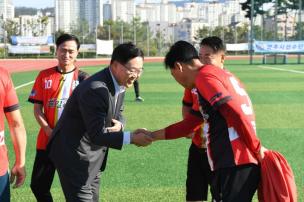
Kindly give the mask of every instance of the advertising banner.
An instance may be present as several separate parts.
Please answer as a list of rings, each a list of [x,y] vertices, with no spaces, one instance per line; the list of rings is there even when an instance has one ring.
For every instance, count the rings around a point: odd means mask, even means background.
[[[50,45],[54,43],[53,41],[53,37],[51,36],[42,36],[38,37],[26,36],[11,36],[12,45],[45,45],[49,44]]]
[[[113,51],[113,40],[101,40],[97,39],[96,42],[96,54],[105,55],[111,55]]]
[[[96,50],[96,45],[94,44],[81,44],[80,47],[79,52],[95,52]]]
[[[253,48],[255,53],[297,53],[304,52],[304,41],[254,41]]]
[[[9,46],[8,51],[9,53],[14,54],[46,54],[50,53],[50,47],[48,46]]]
[[[248,43],[240,43],[236,44],[226,44],[226,50],[229,51],[247,51],[249,50],[249,46]]]

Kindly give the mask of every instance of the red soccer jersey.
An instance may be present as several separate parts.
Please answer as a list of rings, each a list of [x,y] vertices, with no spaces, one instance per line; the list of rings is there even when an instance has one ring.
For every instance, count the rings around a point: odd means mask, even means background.
[[[187,89],[184,90],[183,105],[191,107],[191,109],[192,109],[190,113],[197,114],[199,114],[199,106],[197,89],[195,88],[191,89],[193,90]],[[204,130],[204,124],[202,124],[202,126],[195,132],[193,137],[192,140],[193,144],[194,144],[199,148],[204,148],[205,146],[205,142],[203,136],[204,132],[207,132],[205,131]]]
[[[65,73],[60,72],[57,67],[53,67],[48,69],[41,71],[37,77],[28,100],[33,103],[43,104],[43,111],[48,123],[51,128],[53,128],[57,122],[60,116],[69,97],[74,89],[79,83],[78,72],[78,67],[72,71]],[[38,149],[45,150],[48,142],[48,137],[41,127],[38,136],[36,148]]]
[[[19,108],[18,99],[12,82],[9,75],[8,71],[0,67],[0,176],[4,175],[7,171],[8,169],[8,160],[7,149],[5,144],[4,131],[4,114],[8,112],[11,112],[18,109]]]
[[[213,170],[220,168],[229,167],[237,165],[252,163],[256,164],[258,163],[255,155],[257,154],[260,148],[260,142],[256,135],[255,124],[255,116],[250,99],[241,82],[232,74],[227,70],[218,68],[211,65],[205,65],[200,71],[196,79],[195,83],[199,93],[199,101],[201,108],[202,115],[207,123],[209,128],[207,136],[207,149],[210,165]]]
[[[250,100],[240,81],[233,75],[229,71],[215,67],[211,65],[204,65],[201,69],[195,81],[196,88],[198,89],[200,110],[202,114],[201,118],[190,113],[185,119],[177,123],[171,125],[165,128],[165,133],[166,139],[175,139],[195,131],[205,121],[205,127],[208,131],[206,140],[208,159],[212,170],[239,165],[251,163],[257,164],[256,154],[259,152],[261,146],[259,140],[256,135],[255,126],[255,117]]]

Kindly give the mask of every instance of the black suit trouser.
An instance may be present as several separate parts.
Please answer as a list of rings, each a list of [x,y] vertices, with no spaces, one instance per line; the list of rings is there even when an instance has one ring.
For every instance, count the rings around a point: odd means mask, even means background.
[[[55,172],[55,168],[53,163],[52,162],[49,158],[47,152],[44,150],[37,150],[32,173],[31,179],[31,183],[30,187],[38,202],[51,202],[53,201],[52,196],[50,191],[54,176]]]
[[[95,178],[94,178],[90,184],[82,185],[80,185],[76,183],[69,177],[63,173],[57,168],[57,170],[62,188],[63,191],[65,196],[66,202],[98,202],[99,200],[99,192],[100,182],[101,172],[99,172]]]

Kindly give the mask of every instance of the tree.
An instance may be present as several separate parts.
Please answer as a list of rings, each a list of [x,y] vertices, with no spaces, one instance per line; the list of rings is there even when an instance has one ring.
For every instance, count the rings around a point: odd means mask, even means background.
[[[18,17],[21,15],[35,15],[37,12],[37,8],[21,7],[16,7],[15,10],[15,16]]]
[[[111,28],[112,29],[114,23],[116,23],[111,20],[106,20],[108,21],[104,21],[104,26],[98,26],[97,29],[97,38],[100,39],[106,40],[114,38],[110,35],[112,34]]]
[[[14,36],[19,35],[19,28],[18,23],[12,20],[9,19],[5,21],[4,20],[1,26],[2,29],[6,31],[6,39],[3,40],[10,41],[11,41],[11,36]]]
[[[236,28],[236,26],[228,26],[226,27],[222,26],[218,26],[213,29],[210,27],[204,27],[198,30],[194,38],[195,38],[196,41],[199,41],[204,38],[210,36],[217,36],[221,38],[226,43],[234,43],[239,42],[239,38],[238,40],[239,37],[241,41],[247,42],[248,26],[247,24],[247,28]]]
[[[40,33],[41,36],[45,35],[46,28],[49,22],[49,17],[47,16],[42,16],[38,18],[40,19],[39,20],[41,24],[41,28]]]
[[[265,3],[269,3],[273,1],[274,0],[254,0],[254,6],[253,11],[254,11],[253,15],[255,18],[258,14],[262,15],[266,12],[263,10],[263,6]],[[240,2],[242,10],[244,10],[246,13],[245,17],[249,19],[251,18],[251,0],[247,0],[245,1],[241,3]]]
[[[55,13],[55,8],[53,7],[49,7],[41,9],[26,7],[15,7],[15,17],[19,17],[21,15],[36,15],[38,10],[40,10],[43,14],[50,13],[53,17]]]
[[[209,32],[211,28],[205,27],[205,26],[201,28],[197,30],[197,31],[194,38],[197,42],[198,41],[208,36],[209,36]]]
[[[65,31],[59,29],[59,30],[55,32],[55,41],[56,41],[58,37],[65,33]]]
[[[155,38],[152,38],[152,34],[150,30],[147,26],[148,26],[148,22],[140,22],[140,18],[134,18],[130,23],[124,22],[120,20],[114,22],[110,20],[104,22],[104,26],[97,26],[97,38],[104,40],[112,39],[115,47],[122,42],[135,42],[138,47],[140,47],[144,52],[146,56],[149,51],[149,56],[153,56],[157,54],[158,50],[157,45],[158,47],[158,33]],[[149,44],[149,47],[146,45]]]
[[[283,34],[284,40],[287,40],[287,27],[288,15],[289,11],[299,9],[299,0],[259,0],[254,0],[254,17],[258,15],[262,15],[263,25],[264,28],[264,23],[265,15],[273,18],[274,21],[277,21],[277,16],[281,15],[285,15],[282,21],[280,22],[284,22],[285,28],[284,27],[285,33]],[[250,19],[251,9],[251,0],[246,0],[245,2],[241,3],[242,9],[242,10],[246,11],[246,16],[249,20]],[[275,7],[274,9],[275,11],[271,16],[268,11],[263,10],[263,5],[266,3],[273,3]],[[277,27],[277,22],[275,22],[274,36],[272,37],[277,40],[277,30],[276,25]],[[263,29],[260,36],[262,36],[265,34]],[[303,6],[303,1],[304,0],[300,0],[302,3]]]
[[[248,41],[248,39],[249,25],[246,23],[241,26],[237,26],[236,29],[237,37],[238,41],[236,42],[241,43],[249,42]]]
[[[85,44],[88,43],[88,44],[95,43],[95,32],[90,32],[89,29],[89,25],[87,21],[83,19],[78,21],[78,25],[72,25],[71,28],[71,33],[78,37],[79,38],[81,43]]]
[[[257,17],[255,16],[260,15],[262,16],[262,25],[264,28],[265,21],[265,17],[269,14],[267,10],[264,10],[264,5],[265,3],[269,3],[275,0],[254,0],[254,5],[253,12],[254,10],[253,17]],[[250,20],[254,20],[252,19],[251,18],[251,0],[247,0],[244,2],[239,4],[241,4],[242,11],[243,9],[246,13],[245,17],[249,19]],[[264,32],[261,28],[261,32],[259,36],[262,36],[263,39]],[[253,35],[254,37],[257,33],[256,34],[253,30]]]
[[[297,31],[293,38],[295,40],[301,40],[303,39],[304,27],[304,22],[298,22],[296,25],[296,29]]]
[[[217,36],[223,40],[224,42],[225,40],[225,27],[223,26],[216,26],[212,32],[213,34],[211,35],[216,36]]]
[[[235,35],[236,31],[235,33],[235,28],[231,27],[227,27],[225,30],[225,43],[235,43],[236,39],[235,41],[236,38]]]
[[[287,32],[287,27],[288,15],[289,11],[294,10],[301,10],[304,8],[299,8],[299,0],[279,0],[275,0],[277,1],[278,11],[278,15],[283,14],[281,15],[285,15],[284,21],[285,25],[284,31],[285,29],[284,36],[284,40],[286,40],[288,39]],[[301,1],[303,6],[303,0],[300,0]],[[294,17],[296,17],[295,15]]]

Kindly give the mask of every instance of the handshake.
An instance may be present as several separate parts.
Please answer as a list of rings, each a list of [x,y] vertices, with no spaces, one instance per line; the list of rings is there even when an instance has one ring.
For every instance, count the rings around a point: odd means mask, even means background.
[[[131,144],[133,144],[139,147],[142,146],[147,146],[151,144],[152,142],[163,138],[160,137],[161,134],[158,134],[157,131],[153,132],[146,130],[148,129],[143,128],[135,130],[131,134]]]
[[[137,146],[146,146],[150,145],[153,141],[164,139],[165,139],[164,131],[163,129],[161,130],[151,132],[144,128],[141,128],[134,131],[130,133],[131,144],[135,144]],[[117,120],[113,119],[112,120],[112,125],[114,126],[106,128],[108,132],[115,132],[123,130],[123,126],[122,123]]]

